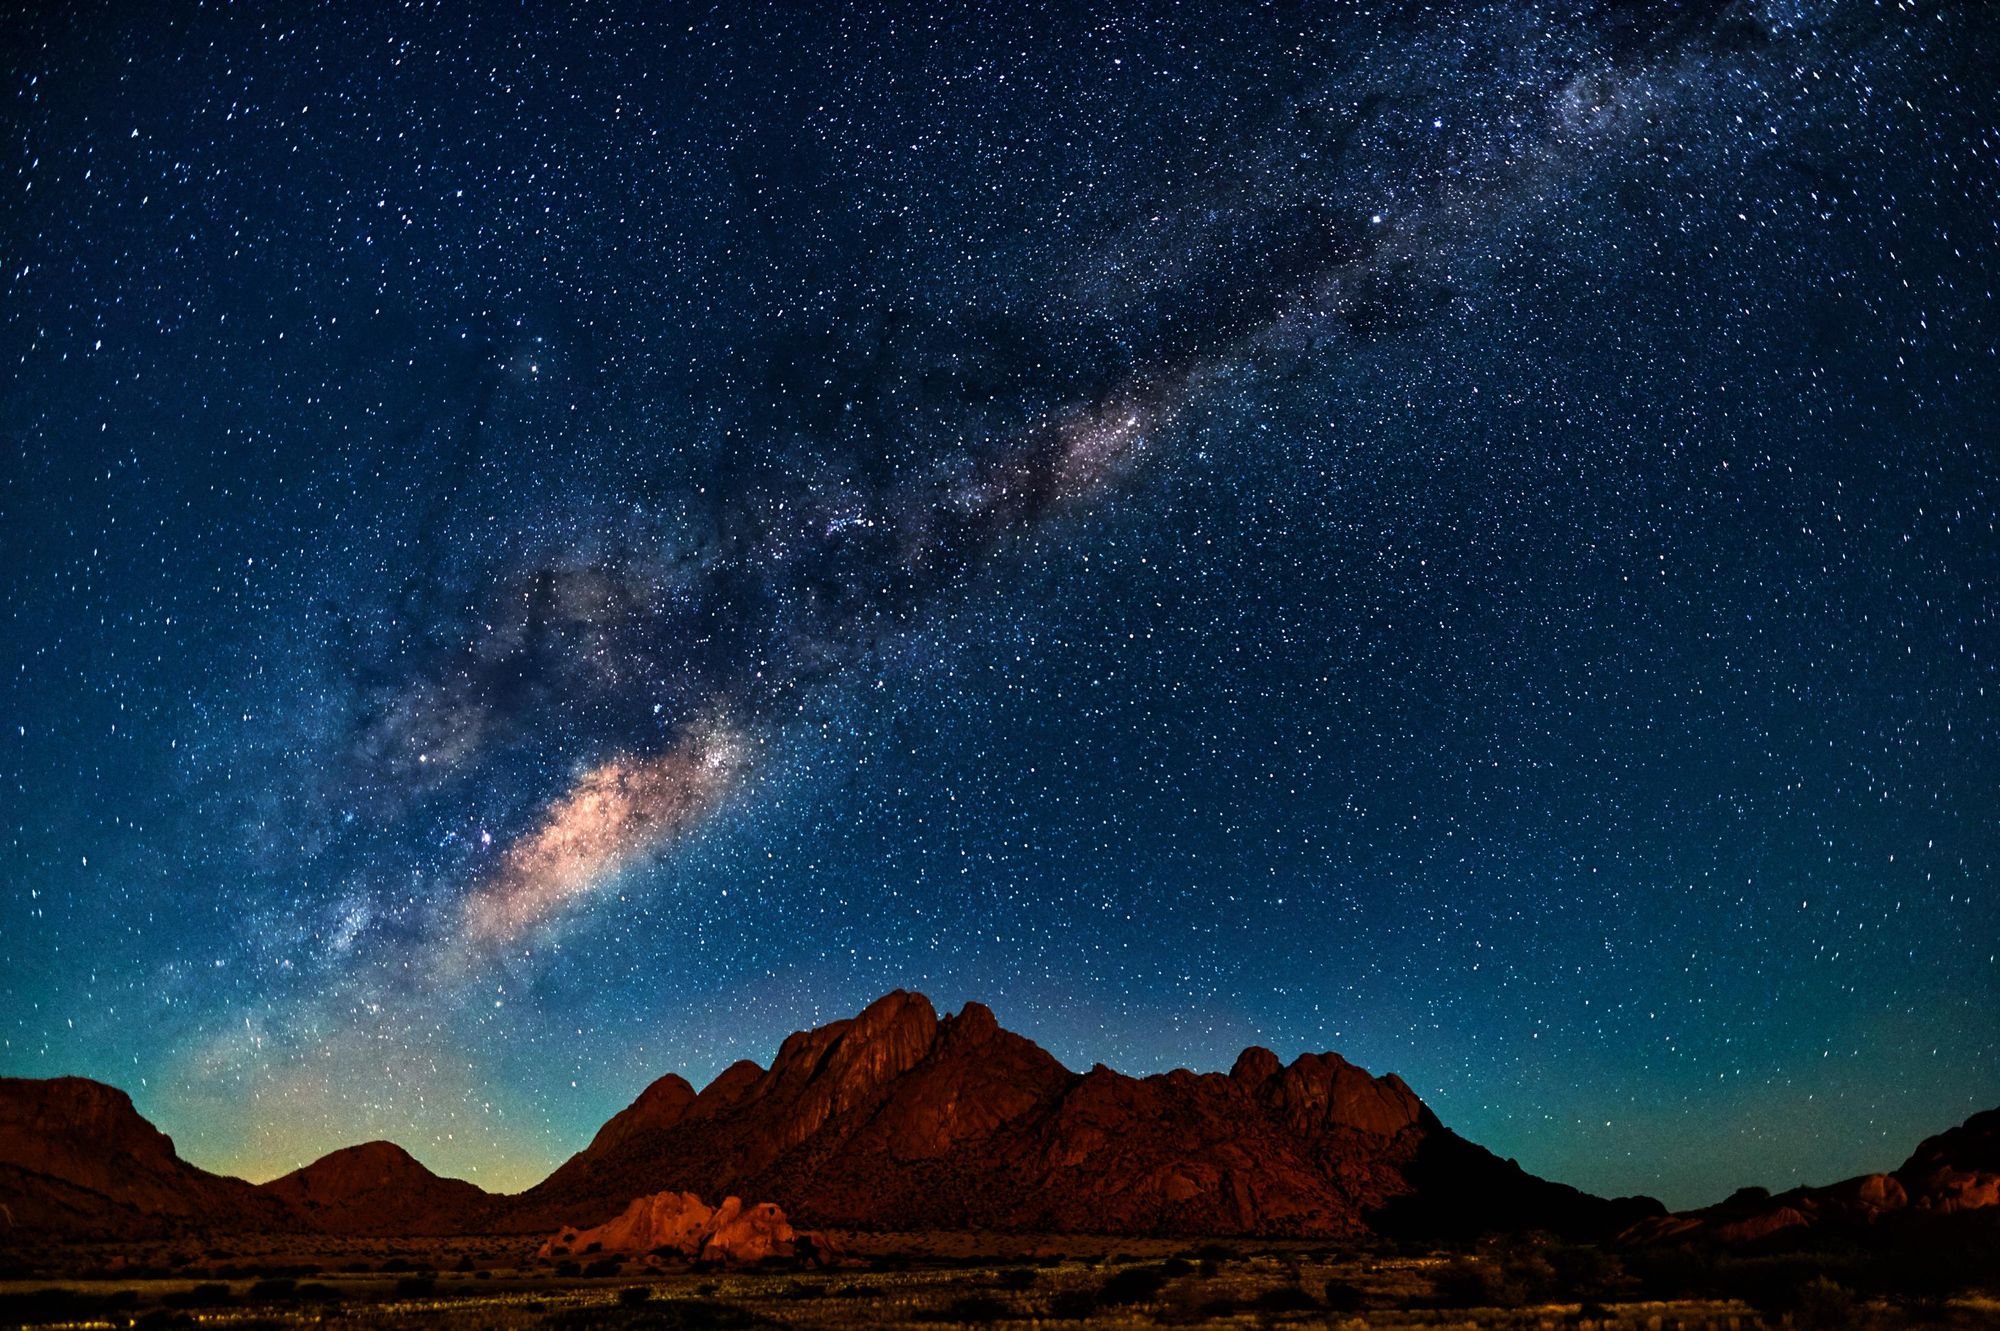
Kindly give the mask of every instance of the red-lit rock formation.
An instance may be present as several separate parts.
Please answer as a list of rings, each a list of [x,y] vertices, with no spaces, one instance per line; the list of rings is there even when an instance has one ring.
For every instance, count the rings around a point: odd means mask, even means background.
[[[1399,1078],[1376,1078],[1333,1054],[1307,1055],[1285,1067],[1270,1050],[1247,1049],[1230,1074],[1129,1077],[1101,1066],[1079,1076],[975,1004],[941,1019],[924,996],[897,991],[855,1017],[787,1038],[769,1070],[739,1062],[692,1099],[654,1087],[544,1183],[497,1208],[494,1221],[514,1230],[603,1222],[638,1195],[665,1190],[768,1197],[816,1225],[867,1228],[991,1228],[1114,1232],[1351,1234],[1379,1228],[1448,1233],[1531,1225],[1582,1233],[1617,1229],[1658,1205],[1607,1202],[1534,1177],[1449,1133]]]
[[[125,1092],[81,1077],[46,1079],[0,1078],[0,1229],[71,1238],[131,1238],[194,1230],[265,1230],[291,1227],[294,1222],[282,1204],[242,1180],[211,1174],[179,1159],[171,1139],[138,1114]]]
[[[1309,1054],[1284,1065],[1269,1049],[1246,1049],[1229,1074],[1179,1071],[1137,1079],[1102,1066],[1078,1075],[974,1003],[942,1019],[924,996],[896,991],[852,1018],[788,1037],[769,1069],[738,1062],[698,1093],[677,1076],[661,1077],[543,1183],[516,1197],[490,1197],[468,1183],[440,1178],[387,1142],[349,1148],[259,1188],[188,1167],[118,1092],[84,1081],[5,1083],[0,1109],[0,1224],[44,1224],[58,1234],[192,1228],[308,1229],[360,1235],[520,1232],[605,1224],[638,1198],[659,1193],[765,1198],[814,1227],[1228,1234],[1470,1233],[1532,1227],[1583,1235],[1615,1232],[1660,1208],[1644,1199],[1609,1202],[1534,1177],[1448,1131],[1399,1078],[1374,1076],[1333,1054]],[[1953,1174],[1935,1196],[1976,1199],[1985,1183]]]
[[[692,1193],[664,1192],[634,1199],[621,1214],[601,1225],[581,1230],[569,1226],[540,1247],[539,1257],[554,1258],[612,1253],[662,1259],[733,1265],[792,1259],[824,1262],[837,1248],[824,1235],[794,1231],[781,1209],[767,1202],[748,1206],[735,1196],[726,1197],[720,1206],[711,1209]]]

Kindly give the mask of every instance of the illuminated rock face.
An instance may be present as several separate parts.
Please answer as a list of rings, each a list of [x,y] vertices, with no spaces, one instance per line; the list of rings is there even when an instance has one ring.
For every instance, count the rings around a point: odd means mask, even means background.
[[[823,1235],[795,1231],[780,1208],[767,1202],[748,1206],[733,1195],[712,1209],[691,1193],[664,1192],[634,1199],[620,1215],[602,1225],[586,1229],[567,1227],[541,1246],[539,1257],[554,1258],[610,1253],[738,1266],[776,1259],[825,1260],[837,1250]]]
[[[768,1197],[804,1223],[840,1228],[985,1229],[1126,1233],[1361,1235],[1372,1231],[1475,1233],[1497,1228],[1543,1228],[1584,1235],[1610,1234],[1662,1208],[1641,1198],[1611,1203],[1532,1176],[1448,1131],[1400,1078],[1373,1075],[1334,1054],[1307,1054],[1286,1065],[1269,1049],[1246,1049],[1229,1074],[1179,1071],[1134,1078],[1101,1066],[1075,1074],[976,1002],[942,1018],[923,995],[896,990],[856,1016],[787,1037],[768,1069],[740,1062],[695,1095],[677,1078],[662,1078],[545,1182],[497,1207],[495,1227],[525,1232],[611,1220],[638,1194],[660,1192]]]
[[[662,1076],[541,1185],[509,1197],[440,1177],[387,1141],[346,1148],[260,1187],[192,1167],[119,1090],[80,1078],[0,1078],[0,1231],[63,1238],[117,1238],[242,1229],[384,1235],[562,1232],[546,1246],[580,1257],[586,1248],[718,1262],[824,1257],[826,1240],[790,1221],[818,1227],[1156,1234],[1463,1234],[1535,1228],[1642,1243],[1694,1238],[1753,1245],[1831,1229],[1888,1234],[1970,1212],[1976,1225],[2000,1208],[2000,1109],[1928,1139],[1895,1171],[1774,1195],[1753,1187],[1705,1210],[1669,1215],[1647,1199],[1604,1200],[1535,1177],[1450,1132],[1398,1077],[1376,1077],[1333,1054],[1306,1054],[1287,1064],[1266,1048],[1245,1049],[1229,1073],[1128,1076],[1102,1066],[1075,1074],[975,1003],[941,1018],[924,996],[896,991],[855,1017],[787,1038],[769,1070],[738,1062],[698,1093],[678,1076]]]
[[[76,1238],[131,1238],[197,1230],[256,1231],[298,1228],[298,1223],[281,1202],[242,1180],[208,1173],[180,1159],[171,1140],[140,1115],[125,1092],[81,1077],[46,1079],[0,1078],[0,1228]]]

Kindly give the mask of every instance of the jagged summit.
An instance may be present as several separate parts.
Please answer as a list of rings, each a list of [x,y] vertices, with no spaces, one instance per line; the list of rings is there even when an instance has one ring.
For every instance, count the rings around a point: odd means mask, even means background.
[[[1286,1065],[1270,1049],[1246,1048],[1229,1071],[1132,1077],[1101,1065],[1076,1073],[975,1002],[943,1017],[923,994],[895,989],[850,1017],[789,1035],[766,1067],[741,1060],[698,1091],[672,1072],[657,1078],[542,1183],[517,1196],[493,1196],[462,1180],[440,1178],[395,1143],[372,1142],[334,1152],[260,1188],[188,1167],[118,1091],[77,1079],[0,1085],[0,1165],[9,1166],[0,1201],[20,1200],[63,1232],[151,1225],[284,1227],[356,1235],[535,1231],[606,1223],[639,1197],[664,1193],[759,1198],[814,1227],[1213,1234],[1469,1233],[1526,1226],[1587,1235],[1613,1232],[1662,1210],[1645,1199],[1611,1202],[1536,1178],[1449,1132],[1400,1078],[1374,1075],[1333,1053],[1304,1054]],[[83,1205],[83,1194],[117,1199]]]
[[[898,989],[847,1018],[786,1037],[768,1069],[739,1062],[689,1100],[654,1086],[548,1180],[502,1206],[495,1222],[522,1229],[603,1222],[638,1195],[666,1190],[767,1197],[810,1224],[858,1227],[1040,1229],[1119,1232],[1351,1234],[1378,1228],[1473,1229],[1520,1224],[1594,1233],[1660,1210],[1650,1202],[1609,1203],[1533,1177],[1448,1132],[1399,1078],[1374,1076],[1335,1054],[1306,1054],[1286,1066],[1268,1049],[1246,1049],[1229,1074],[1177,1071],[1136,1079],[1101,1065],[1076,1074],[976,1002],[941,1018],[927,996]]]

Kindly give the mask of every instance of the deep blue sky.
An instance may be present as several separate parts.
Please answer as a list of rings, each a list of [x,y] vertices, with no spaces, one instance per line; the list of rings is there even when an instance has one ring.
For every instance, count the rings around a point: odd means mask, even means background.
[[[493,1187],[532,1182],[660,1072],[706,1077],[901,984],[950,1006],[977,997],[1072,1066],[1223,1068],[1249,1042],[1400,1072],[1457,1129],[1545,1175],[1679,1203],[1894,1165],[1917,1139],[2000,1101],[2000,530],[2000,30],[1984,5],[1783,4],[1166,7],[1105,22],[1055,7],[748,13],[667,7],[94,6],[17,17],[4,40],[0,546],[0,1071],[114,1081],[202,1164],[263,1177],[373,1135]]]

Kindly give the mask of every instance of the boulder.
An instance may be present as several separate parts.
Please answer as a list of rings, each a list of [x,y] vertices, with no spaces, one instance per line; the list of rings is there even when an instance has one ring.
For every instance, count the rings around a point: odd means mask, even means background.
[[[746,1206],[738,1197],[726,1197],[711,1219],[706,1237],[697,1254],[697,1260],[732,1265],[750,1264],[770,1259],[789,1259],[795,1257],[797,1235],[780,1208],[769,1202]]]
[[[662,1259],[745,1266],[769,1260],[799,1260],[823,1264],[840,1250],[825,1234],[795,1231],[780,1208],[770,1202],[747,1205],[736,1196],[726,1197],[719,1207],[710,1208],[691,1192],[662,1192],[634,1199],[620,1215],[601,1225],[589,1228],[565,1227],[537,1250],[541,1258],[577,1257],[601,1253],[640,1256],[656,1263]]]

